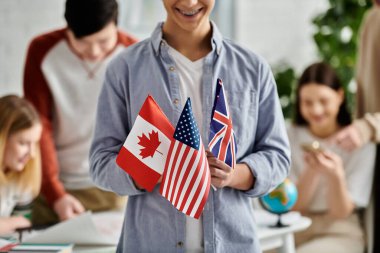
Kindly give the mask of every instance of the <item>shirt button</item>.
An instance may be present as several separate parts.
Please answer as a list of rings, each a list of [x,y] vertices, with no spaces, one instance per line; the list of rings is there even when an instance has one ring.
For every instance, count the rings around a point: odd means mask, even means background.
[[[179,101],[179,99],[174,99],[173,102],[175,105],[178,105]]]
[[[170,71],[174,71],[175,69],[175,67],[171,66],[169,69]]]
[[[179,247],[183,247],[184,245],[185,244],[181,241],[177,243],[178,248]]]

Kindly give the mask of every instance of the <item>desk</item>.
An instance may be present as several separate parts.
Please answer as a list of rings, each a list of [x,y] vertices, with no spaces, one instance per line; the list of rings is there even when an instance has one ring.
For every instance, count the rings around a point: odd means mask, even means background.
[[[269,226],[276,224],[277,217],[262,210],[256,210],[255,217],[257,222],[258,230],[258,237],[263,251],[266,250],[276,249],[280,253],[295,253],[295,248],[294,233],[307,229],[311,225],[311,221],[309,218],[300,216],[299,213],[290,213],[285,215],[282,219],[283,223],[290,226],[279,228],[274,228]]]
[[[300,216],[299,213],[291,213],[284,215],[282,220],[284,224],[289,224],[289,227],[277,228],[272,228],[269,226],[277,223],[277,216],[269,213],[261,209],[255,209],[255,218],[257,222],[257,230],[258,236],[262,250],[278,249],[278,253],[295,253],[294,233],[305,229],[310,226],[311,220],[308,218]],[[109,246],[94,246],[90,247],[82,246],[74,246],[74,253],[114,253],[116,250],[116,244],[117,244],[123,222],[123,212],[105,212],[103,213],[98,213],[92,214],[91,218],[95,229],[101,234],[111,238],[112,244]],[[77,224],[74,229],[72,226],[71,229],[77,230],[78,227],[84,228]],[[58,240],[64,240],[62,237]],[[66,234],[61,232],[60,235]],[[111,245],[114,243],[115,246]],[[57,241],[56,243],[61,243]]]
[[[258,236],[262,250],[266,250],[277,249],[279,253],[295,253],[294,233],[300,231],[304,230],[311,225],[311,220],[306,217],[302,217],[299,213],[293,212],[283,215],[282,220],[284,224],[289,224],[289,226],[281,228],[273,228],[269,226],[276,224],[277,220],[277,216],[269,213],[261,209],[255,209],[255,218],[257,222]],[[107,234],[113,233],[112,237],[117,241],[119,234],[114,231],[120,231],[123,221],[123,213],[112,212],[110,213],[99,213],[93,214],[93,219],[96,226],[100,231],[107,232]],[[114,253],[116,248],[108,247],[90,248],[84,247],[74,247],[74,253]],[[112,222],[105,223],[107,220]]]
[[[97,246],[99,247],[91,246],[74,246],[73,253],[115,253],[116,251],[116,246]]]

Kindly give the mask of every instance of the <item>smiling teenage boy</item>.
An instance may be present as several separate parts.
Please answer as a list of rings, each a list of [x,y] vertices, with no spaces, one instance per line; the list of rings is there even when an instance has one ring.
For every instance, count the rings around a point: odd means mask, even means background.
[[[117,208],[121,199],[114,194],[99,189],[90,181],[88,155],[94,127],[97,100],[108,62],[125,48],[137,41],[132,37],[117,30],[117,20],[118,8],[116,0],[66,0],[65,17],[68,27],[38,36],[31,43],[29,47],[25,66],[24,79],[24,91],[26,98],[32,102],[39,112],[43,127],[41,142],[42,166],[43,177],[42,186],[42,195],[35,203],[33,213],[33,222],[39,224],[55,222],[71,218],[87,209],[95,211]]]
[[[107,70],[105,82],[99,98],[95,134],[90,153],[91,173],[94,181],[100,186],[116,193],[129,196],[122,233],[118,246],[117,252],[260,252],[259,242],[256,234],[251,198],[264,195],[285,179],[289,171],[290,153],[283,117],[276,90],[276,86],[268,64],[259,56],[223,38],[214,23],[210,22],[209,16],[215,4],[215,0],[162,0],[167,13],[166,21],[158,24],[151,37],[130,47],[111,62]],[[159,183],[151,193],[137,187],[132,178],[116,165],[115,159],[138,114],[140,108],[148,94],[152,95],[174,126],[177,122],[187,98],[191,97],[194,115],[201,133],[204,144],[208,144],[209,128],[217,78],[223,79],[231,113],[237,142],[237,164],[234,170],[223,162],[208,154],[212,184],[220,189],[216,191],[211,190],[203,214],[199,220],[188,217],[173,207],[174,206],[159,194]]]

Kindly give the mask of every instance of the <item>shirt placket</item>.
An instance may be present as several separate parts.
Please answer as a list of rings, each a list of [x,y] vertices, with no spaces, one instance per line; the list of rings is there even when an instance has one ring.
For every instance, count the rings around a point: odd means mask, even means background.
[[[172,122],[176,122],[181,114],[183,101],[181,101],[181,99],[179,85],[180,80],[179,77],[175,64],[173,60],[168,53],[169,47],[166,41],[162,39],[160,47],[161,58],[167,75],[168,76],[170,93],[171,99],[171,105],[173,109],[173,113],[171,114],[171,118]]]
[[[161,58],[165,69],[168,76],[170,93],[171,100],[171,104],[173,111],[170,116],[172,122],[176,122],[180,116],[182,109],[183,100],[181,102],[180,89],[180,81],[178,73],[174,62],[170,56],[168,52],[169,48],[166,41],[162,40],[160,46]],[[185,232],[186,220],[185,215],[179,212],[175,212],[174,222],[175,226],[174,235],[173,235],[176,239],[175,252],[180,253],[185,253]]]
[[[212,52],[206,58],[204,64],[202,82],[202,100],[204,105],[202,111],[203,109],[203,115],[207,115],[203,119],[203,131],[202,137],[205,148],[208,148],[209,128],[210,123],[212,107],[214,99],[215,88],[214,87],[214,64],[217,60],[218,56],[215,52],[215,47]],[[215,241],[214,226],[215,228],[214,219],[215,221],[214,212],[214,193],[212,189],[210,191],[202,216],[203,214],[204,253],[215,252]]]

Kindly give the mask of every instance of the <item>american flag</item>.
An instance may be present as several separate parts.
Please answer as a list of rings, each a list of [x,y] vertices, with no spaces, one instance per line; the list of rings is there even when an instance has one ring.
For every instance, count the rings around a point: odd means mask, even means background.
[[[218,78],[217,83],[215,99],[212,115],[210,126],[209,147],[215,157],[216,157],[230,166],[230,167],[235,168],[236,162],[236,145],[234,133],[232,124],[232,120],[225,94],[222,80]]]
[[[199,131],[192,112],[190,99],[188,99],[182,112],[174,133],[174,138],[169,149],[160,190],[161,195],[171,202],[178,210],[190,216],[198,219],[202,212],[206,203],[210,189],[211,179],[207,158],[203,144],[200,136]]]

